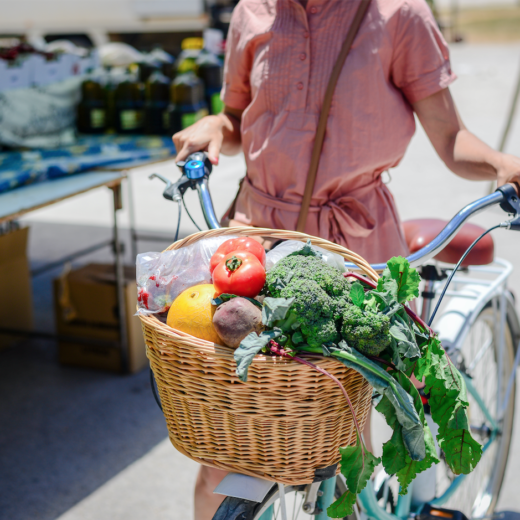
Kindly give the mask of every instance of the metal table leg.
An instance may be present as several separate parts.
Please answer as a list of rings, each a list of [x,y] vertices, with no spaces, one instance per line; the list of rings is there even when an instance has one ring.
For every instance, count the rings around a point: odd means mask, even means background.
[[[133,192],[132,178],[130,172],[127,172],[128,201],[129,209],[130,230],[131,240],[131,247],[132,259],[134,262],[137,255],[137,245],[138,237],[136,229],[135,202]]]
[[[124,280],[123,265],[121,255],[121,244],[118,233],[117,214],[118,210],[122,209],[121,185],[120,184],[111,188],[113,192],[114,220],[113,232],[115,263],[118,307],[119,311],[120,331],[121,365],[122,373],[129,373],[128,344],[128,338],[126,318],[126,304]]]

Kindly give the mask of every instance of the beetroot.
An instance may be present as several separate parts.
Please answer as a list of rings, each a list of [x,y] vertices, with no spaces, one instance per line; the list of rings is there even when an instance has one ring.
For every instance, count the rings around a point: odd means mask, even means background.
[[[233,348],[237,348],[245,337],[252,332],[259,332],[263,330],[262,315],[260,308],[246,299],[240,297],[236,297],[220,305],[215,312],[213,318],[213,324],[218,334],[226,345]]]

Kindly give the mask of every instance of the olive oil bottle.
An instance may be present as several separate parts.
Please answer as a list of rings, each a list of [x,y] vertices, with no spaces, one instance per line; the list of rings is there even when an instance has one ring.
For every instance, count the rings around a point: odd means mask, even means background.
[[[211,114],[217,114],[221,112],[223,108],[223,104],[220,98],[220,92],[222,88],[223,76],[223,63],[217,56],[207,51],[202,51],[196,62],[197,66],[197,73],[204,83],[205,91],[205,99],[208,107]]]
[[[201,53],[204,43],[202,38],[194,37],[191,38],[187,38],[182,41],[181,46],[182,50],[175,63],[176,73],[178,75],[190,72],[197,72],[197,59]]]
[[[115,120],[115,129],[117,133],[124,134],[139,134],[144,132],[144,85],[131,75],[130,75],[117,85],[114,94]]]
[[[166,135],[171,134],[169,110],[170,92],[170,80],[157,69],[151,74],[146,82],[145,89],[144,126],[145,134],[160,135]]]
[[[102,133],[106,130],[107,122],[107,109],[103,86],[100,80],[92,75],[81,84],[81,100],[77,108],[77,128],[80,133],[91,134],[98,134]]]
[[[196,76],[193,72],[189,72],[180,75],[171,83],[171,102],[169,110],[170,116],[171,131],[174,133],[183,129],[191,125],[208,114],[208,109],[204,97],[204,86],[200,78]]]

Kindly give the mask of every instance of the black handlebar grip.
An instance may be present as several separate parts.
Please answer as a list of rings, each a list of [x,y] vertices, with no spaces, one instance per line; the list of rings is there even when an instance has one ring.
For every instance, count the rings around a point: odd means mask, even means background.
[[[510,184],[506,184],[496,189],[504,195],[504,200],[500,204],[501,209],[508,213],[516,215],[520,215],[520,201],[517,193],[514,187]]]

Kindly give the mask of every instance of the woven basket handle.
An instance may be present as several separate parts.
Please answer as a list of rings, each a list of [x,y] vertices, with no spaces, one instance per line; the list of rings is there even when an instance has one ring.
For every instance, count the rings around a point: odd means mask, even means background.
[[[296,230],[300,232],[304,232],[316,179],[326,128],[329,113],[333,96],[338,79],[351,47],[370,4],[370,0],[361,0],[353,21],[350,27],[331,74],[323,102],[321,110],[314,143],[303,197],[299,214]]]

